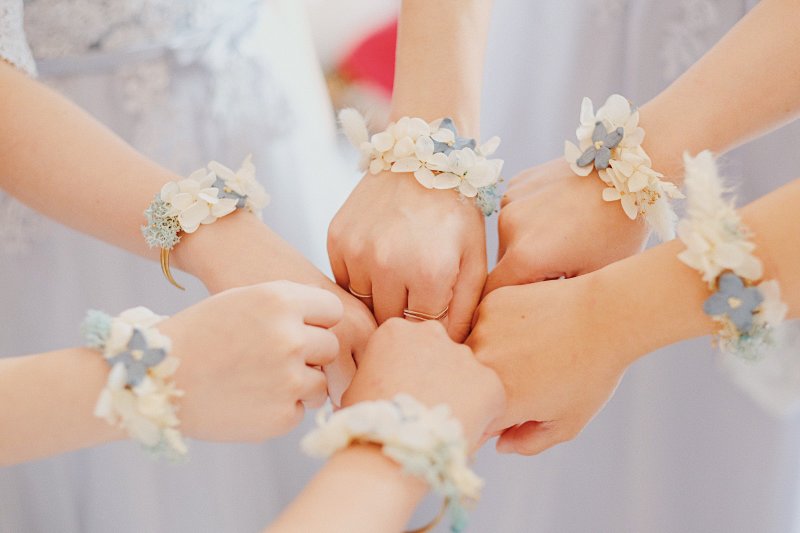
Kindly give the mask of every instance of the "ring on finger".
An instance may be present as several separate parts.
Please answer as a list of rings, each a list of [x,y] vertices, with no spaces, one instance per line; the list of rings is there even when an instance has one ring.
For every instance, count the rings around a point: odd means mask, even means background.
[[[364,294],[357,291],[352,288],[352,286],[348,285],[348,290],[352,295],[361,300],[370,300],[373,298],[372,294]]]
[[[442,310],[442,311],[437,314],[430,314],[423,312],[411,310],[407,308],[403,312],[405,319],[413,319],[421,321],[437,320],[441,320],[447,317],[449,310],[449,305]]]

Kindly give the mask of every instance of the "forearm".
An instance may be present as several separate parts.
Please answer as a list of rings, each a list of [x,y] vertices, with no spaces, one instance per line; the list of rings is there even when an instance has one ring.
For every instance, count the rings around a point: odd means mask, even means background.
[[[800,26],[800,0],[763,0],[702,58],[676,81],[641,109],[641,125],[648,131],[644,146],[654,161],[654,168],[666,174],[672,182],[681,180],[682,156],[684,150],[694,154],[706,149],[722,153],[794,119],[800,112],[800,33],[794,29]]]
[[[710,295],[707,285],[701,280],[700,274],[680,261],[677,256],[685,247],[683,243],[676,240],[651,249],[641,254],[608,266],[597,273],[599,288],[592,300],[601,328],[606,328],[620,344],[620,353],[633,360],[658,348],[686,339],[709,334],[715,331],[715,324],[703,311],[703,303]],[[753,240],[757,247],[754,253],[764,264],[764,280],[774,279],[780,283],[782,300],[789,306],[789,318],[800,318],[800,242],[795,238],[800,224],[800,213],[796,208],[800,200],[800,180],[796,180],[750,204],[741,210],[744,223],[754,232]]]
[[[415,508],[428,489],[423,482],[402,472],[401,468],[382,454],[377,446],[360,445],[351,447],[333,456],[303,491],[281,515],[274,524],[267,529],[267,533],[304,533],[310,531],[324,531],[330,533],[393,533],[403,531]]]
[[[158,251],[147,247],[139,229],[145,221],[143,213],[165,182],[181,178],[141,155],[110,131],[69,101],[5,64],[0,64],[0,116],[4,124],[0,131],[0,187],[38,211],[66,225],[142,256],[157,259]],[[172,256],[174,266],[196,275],[208,272],[208,261],[229,262],[237,256],[219,257],[217,245],[243,231],[253,233],[266,229],[251,213],[237,212],[218,224],[207,226],[193,235],[184,237]],[[206,238],[195,237],[204,233]]]
[[[428,120],[449,116],[455,121],[462,136],[478,137],[483,66],[492,0],[403,0],[399,21],[394,91],[392,104],[393,118],[408,115],[418,116]]]
[[[87,349],[68,349],[54,352],[0,360],[0,423],[0,467],[31,460],[124,438],[124,434],[93,415],[95,403],[105,383],[109,370],[107,364],[97,352]]]

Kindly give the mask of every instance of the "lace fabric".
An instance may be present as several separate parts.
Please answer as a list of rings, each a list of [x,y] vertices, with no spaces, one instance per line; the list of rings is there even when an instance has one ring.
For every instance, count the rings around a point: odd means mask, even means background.
[[[30,75],[35,75],[36,68],[31,51],[28,46],[23,26],[23,0],[0,0],[0,58],[8,62]]]

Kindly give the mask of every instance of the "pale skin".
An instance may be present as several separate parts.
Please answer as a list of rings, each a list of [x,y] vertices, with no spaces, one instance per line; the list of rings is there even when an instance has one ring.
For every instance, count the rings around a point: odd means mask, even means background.
[[[460,199],[456,191],[426,190],[412,175],[385,172],[364,177],[331,223],[328,242],[329,255],[337,283],[344,288],[350,287],[361,295],[373,295],[369,301],[379,324],[391,317],[402,317],[405,308],[435,316],[449,306],[449,315],[444,322],[452,338],[461,341],[466,337],[474,310],[480,298],[486,276],[485,231],[483,217],[472,201]],[[402,3],[399,26],[392,119],[408,116],[420,117],[429,121],[447,116],[453,119],[461,136],[478,137],[481,77],[491,4],[489,0],[445,0],[434,2],[423,0],[407,0]]]
[[[328,291],[286,281],[276,281],[225,291],[200,302],[157,325],[157,329],[172,340],[172,354],[181,361],[174,381],[186,394],[179,401],[180,430],[188,437],[214,441],[261,441],[287,432],[301,421],[306,407],[320,407],[327,397],[326,379],[319,367],[334,362],[340,349],[336,335],[329,329],[342,319],[343,307],[339,299]],[[15,436],[0,442],[0,467],[125,438],[127,433],[93,416],[94,406],[108,376],[109,367],[97,349],[73,348],[48,353],[0,359],[0,402],[15,408],[0,410],[0,434]]]
[[[38,211],[66,225],[142,256],[156,260],[160,251],[147,248],[139,229],[144,222],[143,212],[165,182],[181,178],[144,157],[72,103],[0,61],[0,112],[4,125],[0,132],[0,187]],[[368,308],[330,280],[251,213],[238,211],[183,237],[170,256],[174,266],[200,278],[211,293],[267,281],[286,279],[329,290],[340,299],[345,309],[344,317],[335,329],[340,342],[340,357],[326,368],[333,400],[337,403],[355,371],[353,358],[364,346],[375,325]],[[164,291],[176,290],[159,277],[158,268],[154,266],[154,283],[164,283]],[[240,162],[223,162],[234,167]],[[197,162],[201,168],[207,162]]]
[[[626,368],[637,359],[660,347],[715,331],[715,324],[701,309],[710,292],[698,273],[678,260],[677,254],[685,248],[681,241],[672,241],[583,276],[498,289],[488,295],[478,308],[476,325],[468,341],[479,360],[495,370],[505,385],[508,401],[507,413],[492,429],[501,435],[496,448],[500,451],[532,455],[576,436],[612,395]],[[800,179],[750,204],[741,211],[744,222],[754,233],[755,253],[764,263],[764,278],[780,282],[782,299],[789,307],[789,318],[800,318],[800,246],[796,238],[800,217],[796,208],[800,199]]]
[[[366,352],[359,362],[359,370],[344,398],[345,406],[368,400],[392,399],[400,391],[409,394],[428,406],[448,404],[453,414],[462,423],[471,451],[477,449],[487,429],[502,412],[504,404],[502,385],[495,374],[477,362],[468,347],[451,342],[442,326],[435,322],[415,324],[393,318],[378,329],[370,340]],[[427,491],[425,484],[416,478],[404,474],[399,466],[382,456],[376,446],[359,445],[351,447],[333,456],[312,481],[267,531],[271,533],[304,533],[310,531],[324,531],[328,533],[398,533],[404,530],[414,509]]]
[[[643,146],[653,160],[653,168],[665,174],[665,178],[678,184],[682,181],[682,155],[684,151],[695,154],[708,149],[720,154],[791,121],[800,114],[800,34],[792,29],[800,25],[800,0],[763,0],[713,48],[682,76],[640,110],[640,125],[647,131]],[[562,158],[526,170],[511,180],[503,201],[500,215],[498,264],[488,277],[485,293],[500,287],[584,274],[641,251],[650,235],[643,220],[632,221],[625,216],[618,202],[609,203],[601,199],[603,184],[595,172],[586,177],[576,176]],[[558,231],[552,231],[552,220],[559,220]]]

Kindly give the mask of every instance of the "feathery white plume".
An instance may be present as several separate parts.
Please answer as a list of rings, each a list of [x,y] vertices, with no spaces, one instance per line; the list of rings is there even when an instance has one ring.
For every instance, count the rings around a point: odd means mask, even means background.
[[[366,120],[360,112],[352,108],[345,108],[340,111],[338,117],[345,135],[353,146],[359,147],[364,143],[369,141],[369,135]]]

